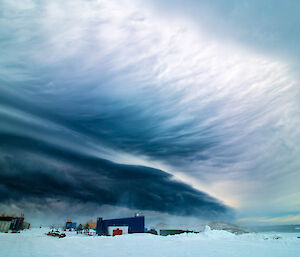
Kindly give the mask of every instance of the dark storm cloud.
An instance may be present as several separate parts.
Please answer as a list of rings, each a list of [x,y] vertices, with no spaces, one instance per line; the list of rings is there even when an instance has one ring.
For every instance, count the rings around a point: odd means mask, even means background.
[[[66,200],[68,202],[77,201],[85,203],[92,202],[100,205],[111,205],[144,210],[157,211],[177,215],[184,215],[215,218],[221,215],[232,215],[231,210],[217,200],[202,192],[196,190],[186,184],[174,180],[172,176],[160,170],[142,166],[117,164],[103,159],[86,156],[52,147],[42,142],[23,137],[1,134],[0,139],[0,164],[1,202],[4,203],[13,200],[17,202],[25,200],[42,201],[49,198]]]
[[[299,134],[298,96],[297,81],[290,75],[288,65],[283,61],[248,49],[207,32],[203,27],[208,28],[205,23],[194,24],[184,18],[173,17],[162,10],[157,11],[131,2],[69,0],[63,1],[5,1],[0,5],[0,56],[0,91],[1,177],[3,182],[0,188],[3,199],[21,200],[23,192],[26,199],[64,198],[141,208],[187,214],[209,212],[225,213],[227,208],[186,184],[174,181],[171,175],[229,203],[238,206],[247,203],[250,210],[256,210],[258,193],[264,204],[272,205],[277,193],[284,204],[292,199],[297,203],[299,160],[298,156]],[[179,203],[172,207],[171,201]]]

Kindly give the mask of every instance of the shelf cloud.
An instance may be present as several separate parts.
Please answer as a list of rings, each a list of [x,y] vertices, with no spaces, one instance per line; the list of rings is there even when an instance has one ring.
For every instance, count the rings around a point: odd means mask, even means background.
[[[0,190],[2,203],[21,200],[34,201],[50,198],[110,205],[189,216],[214,217],[225,215],[233,216],[233,208],[245,215],[261,205],[266,207],[259,216],[272,215],[279,212],[274,206],[282,204],[290,210],[296,211],[299,193],[295,182],[299,179],[299,109],[299,81],[291,74],[289,63],[269,54],[264,54],[237,42],[223,39],[207,29],[205,21],[189,19],[183,15],[174,15],[163,8],[155,9],[153,3],[148,5],[133,1],[118,3],[114,1],[26,1],[3,1],[1,5],[0,73]],[[258,194],[261,200],[257,203]]]

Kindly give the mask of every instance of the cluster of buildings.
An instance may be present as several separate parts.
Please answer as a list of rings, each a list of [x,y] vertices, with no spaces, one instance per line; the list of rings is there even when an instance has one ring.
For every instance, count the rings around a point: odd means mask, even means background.
[[[126,234],[137,233],[146,233],[158,234],[155,229],[147,230],[145,227],[145,217],[138,214],[134,214],[136,215],[132,217],[113,219],[109,219],[97,218],[97,222],[89,222],[82,224],[77,225],[77,223],[73,222],[69,219],[65,221],[64,230],[77,231],[77,233],[83,233],[89,235],[109,236],[113,236]],[[8,233],[9,232],[16,233],[22,230],[30,228],[30,223],[25,222],[24,215],[22,214],[19,216],[14,215],[0,214],[0,232]],[[160,229],[159,234],[164,236],[185,233],[190,233],[194,231],[182,230],[166,229]],[[58,230],[55,232],[59,232]]]
[[[89,222],[85,224],[80,224],[78,225],[70,220],[67,220],[65,224],[65,230],[75,230],[78,232],[85,230],[94,229],[97,235],[101,235],[112,236],[133,233],[142,233],[146,232],[145,225],[145,216],[140,216],[136,214],[134,217],[114,219],[108,219],[98,218],[96,222]]]
[[[135,214],[134,217],[123,218],[113,219],[108,219],[98,218],[96,222],[89,222],[85,224],[80,224],[78,225],[70,220],[67,220],[65,224],[65,230],[75,230],[79,233],[84,233],[89,235],[94,235],[96,234],[100,236],[113,236],[126,234],[137,233],[149,233],[157,235],[165,236],[186,233],[199,233],[194,230],[190,229],[191,230],[183,229],[175,229],[165,226],[165,224],[162,224],[160,229],[157,231],[154,229],[147,230],[145,227],[145,217]],[[91,229],[94,231],[92,234],[88,231]]]
[[[15,233],[21,230],[30,228],[30,223],[25,222],[24,215],[24,214],[19,215],[21,216],[17,216],[14,214],[8,215],[4,213],[0,214],[0,232],[8,233],[9,232]]]
[[[200,233],[193,230],[181,229],[173,229],[169,227],[164,226],[164,223],[159,231],[157,231],[154,229],[147,230],[145,227],[145,217],[137,214],[133,217],[113,219],[108,219],[98,218],[96,222],[88,222],[84,224],[79,224],[77,227],[77,223],[73,222],[67,219],[64,228],[66,230],[75,230],[79,233],[83,233],[89,235],[94,235],[96,234],[100,236],[113,236],[126,234],[137,233],[149,233],[157,235],[165,236],[186,233]],[[94,231],[91,234],[90,229]]]

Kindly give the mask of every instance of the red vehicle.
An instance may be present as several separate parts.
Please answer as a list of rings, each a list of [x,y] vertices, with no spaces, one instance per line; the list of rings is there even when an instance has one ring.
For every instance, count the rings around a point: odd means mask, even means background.
[[[64,233],[60,233],[57,229],[57,231],[52,230],[47,233],[46,234],[47,236],[51,236],[55,237],[62,238],[66,237],[66,234]]]

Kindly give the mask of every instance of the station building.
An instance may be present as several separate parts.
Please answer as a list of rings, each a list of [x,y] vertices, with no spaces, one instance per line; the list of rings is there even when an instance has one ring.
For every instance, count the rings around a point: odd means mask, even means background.
[[[145,231],[145,217],[136,215],[135,217],[124,218],[114,219],[109,219],[105,220],[101,218],[97,219],[96,233],[99,235],[108,235],[112,236],[125,234],[132,233],[144,233]]]

